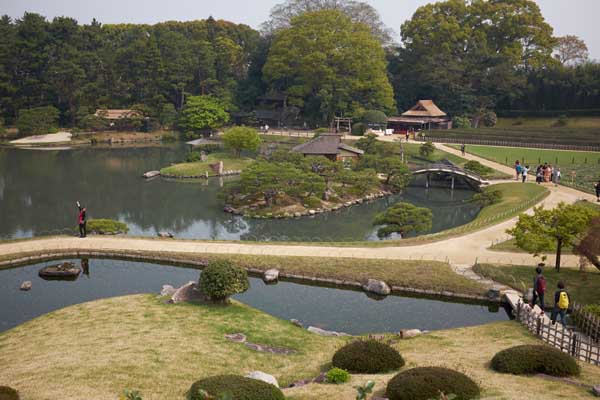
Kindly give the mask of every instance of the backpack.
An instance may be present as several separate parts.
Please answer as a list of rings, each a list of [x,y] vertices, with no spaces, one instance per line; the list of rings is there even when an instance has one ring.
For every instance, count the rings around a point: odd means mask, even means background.
[[[546,280],[544,276],[540,276],[537,280],[537,284],[535,289],[537,293],[543,294],[544,292],[545,294],[546,286]]]
[[[561,291],[559,295],[558,307],[561,309],[568,309],[569,305],[569,300],[567,292],[563,291]]]

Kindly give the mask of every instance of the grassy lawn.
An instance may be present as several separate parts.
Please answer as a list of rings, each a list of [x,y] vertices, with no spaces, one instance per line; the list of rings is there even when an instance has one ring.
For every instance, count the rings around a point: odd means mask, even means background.
[[[242,157],[238,158],[226,153],[212,153],[207,156],[207,161],[190,162],[182,163],[161,169],[160,174],[178,176],[203,176],[207,171],[210,176],[215,176],[214,172],[208,165],[221,161],[224,163],[224,170],[242,170],[255,161],[251,158]]]
[[[559,274],[553,267],[545,267],[544,274],[547,280],[548,293],[553,296],[556,286],[559,280],[564,281],[571,296],[574,301],[585,304],[592,303],[596,303],[600,304],[600,272],[594,266],[589,266],[586,272],[573,269],[562,268]],[[532,286],[535,273],[535,266],[510,266],[490,264],[481,264],[475,266],[475,271],[484,276],[512,287],[518,290],[522,291]],[[546,303],[550,304],[554,300],[547,295]]]
[[[569,117],[566,127],[554,127],[559,118],[498,118],[496,128],[513,128],[526,129],[549,128],[559,129],[578,128],[591,128],[600,129],[600,117]]]
[[[140,390],[145,400],[183,399],[191,384],[199,378],[224,373],[244,374],[253,370],[260,370],[274,375],[284,387],[296,379],[314,377],[327,366],[334,352],[346,339],[320,337],[239,303],[227,308],[192,304],[167,305],[153,295],[136,295],[102,300],[73,306],[40,317],[0,335],[0,384],[9,384],[19,390],[24,399],[100,400],[116,398],[126,388]],[[562,398],[581,399],[590,398],[584,389],[535,377],[521,377],[495,373],[488,366],[489,361],[497,351],[511,346],[538,342],[516,322],[502,322],[482,326],[435,332],[394,344],[408,363],[403,369],[419,366],[445,366],[463,371],[481,385],[485,399],[515,399],[520,398],[555,399],[558,392]],[[356,375],[344,385],[316,384],[283,390],[290,400],[351,399],[355,396],[354,386],[372,379],[376,382],[376,395],[382,395],[386,383],[394,374]],[[299,353],[289,356],[260,353],[224,339],[225,333],[245,332],[250,342],[295,348]],[[600,378],[600,368],[582,364],[583,374],[575,380],[587,384],[596,384]]]
[[[589,152],[535,149],[525,148],[466,145],[467,152],[509,166],[513,166],[515,161],[519,159],[522,164],[529,165],[531,169],[530,174],[534,174],[536,166],[547,162],[552,165],[561,168],[562,176],[562,184],[592,193],[594,192],[593,184],[597,182],[600,177],[600,152]]]

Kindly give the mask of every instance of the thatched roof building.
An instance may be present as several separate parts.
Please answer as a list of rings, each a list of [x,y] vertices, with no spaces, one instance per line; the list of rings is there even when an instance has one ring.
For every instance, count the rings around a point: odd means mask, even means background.
[[[398,116],[388,118],[388,128],[393,129],[395,133],[404,133],[404,132],[427,129],[452,129],[452,119],[434,103],[433,100],[419,100],[412,108]]]

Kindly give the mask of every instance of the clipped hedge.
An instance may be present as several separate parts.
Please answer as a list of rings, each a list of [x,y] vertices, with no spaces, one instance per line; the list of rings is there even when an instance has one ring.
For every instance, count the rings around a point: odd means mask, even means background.
[[[230,394],[233,400],[285,400],[285,397],[280,389],[275,386],[265,382],[236,375],[220,375],[199,380],[191,386],[189,398],[192,400],[201,400],[204,398],[199,394],[202,389],[211,396],[217,397],[227,393]]]
[[[91,219],[87,221],[86,229],[88,233],[92,233],[104,235],[112,235],[128,233],[129,229],[128,225],[122,222],[114,220],[108,219]]]
[[[455,395],[454,400],[466,400],[476,398],[480,395],[480,390],[477,384],[467,376],[457,371],[441,367],[418,367],[402,372],[394,376],[388,383],[386,390],[386,396],[391,400],[427,400],[439,397],[439,393],[442,392],[447,395]]]
[[[20,396],[16,390],[10,387],[6,386],[0,386],[0,400],[20,400]]]
[[[249,287],[249,282],[247,272],[242,268],[234,265],[227,261],[213,261],[201,273],[199,285],[199,290],[206,295],[212,300],[218,302],[226,302],[229,296],[247,291]]]
[[[553,376],[562,377],[577,375],[580,373],[580,368],[575,359],[559,350],[545,345],[520,345],[500,351],[492,358],[491,365],[494,370],[499,372],[519,375],[541,373]]]
[[[399,352],[390,346],[375,340],[359,340],[350,343],[339,349],[334,355],[332,361],[333,366],[354,373],[383,373],[399,369],[406,363]]]
[[[347,382],[350,378],[350,375],[346,370],[334,367],[328,371],[326,375],[327,381],[327,382],[335,384],[339,384]]]

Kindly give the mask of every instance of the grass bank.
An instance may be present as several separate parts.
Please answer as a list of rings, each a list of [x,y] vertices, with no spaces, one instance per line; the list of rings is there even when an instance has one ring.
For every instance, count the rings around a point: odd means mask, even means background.
[[[548,267],[544,268],[544,274],[547,280],[548,295],[546,302],[549,306],[553,301],[553,295],[557,284],[559,280],[565,281],[566,287],[574,301],[584,304],[595,303],[600,305],[600,272],[594,266],[589,266],[586,272],[574,269],[562,268],[558,274],[553,267]],[[479,264],[474,267],[475,272],[479,274],[522,291],[532,287],[535,270],[535,266],[512,266],[492,264]]]
[[[162,175],[181,177],[197,177],[204,176],[207,172],[209,176],[216,176],[215,172],[208,166],[223,160],[223,170],[242,170],[255,161],[253,159],[244,157],[235,157],[227,153],[212,153],[207,156],[207,161],[187,162],[174,165],[161,169],[160,171]]]
[[[77,305],[45,315],[0,335],[0,384],[9,384],[21,391],[22,398],[33,400],[51,399],[76,400],[84,398],[89,400],[114,399],[125,388],[140,390],[145,400],[183,399],[192,382],[200,378],[222,373],[244,374],[256,369],[273,374],[283,386],[296,379],[313,377],[328,365],[334,352],[346,339],[320,337],[239,303],[227,308],[187,304],[167,305],[152,295],[138,295],[101,300]],[[492,372],[487,363],[497,351],[516,345],[538,343],[528,332],[515,322],[502,322],[475,327],[433,332],[425,336],[399,341],[394,344],[406,360],[406,369],[418,366],[443,366],[460,370],[474,379],[482,388],[482,399],[506,399],[533,398],[544,400],[555,399],[558,392],[562,398],[589,399],[585,389],[560,382],[550,382],[538,377],[520,377]],[[343,385],[315,384],[284,390],[287,400],[352,399],[356,393],[354,387],[371,379],[376,382],[375,394],[381,396],[392,374],[353,375],[351,380]],[[243,331],[251,342],[298,349],[298,354],[289,356],[258,353],[240,344],[228,342],[223,335]],[[583,374],[575,380],[585,384],[596,384],[600,378],[600,368],[582,364]]]

